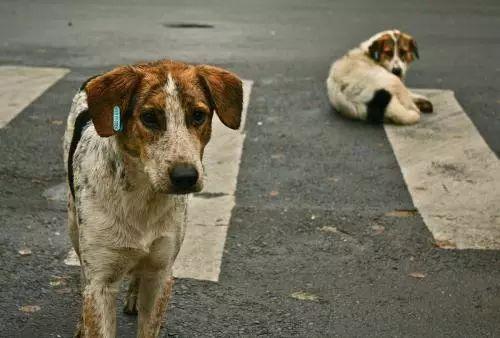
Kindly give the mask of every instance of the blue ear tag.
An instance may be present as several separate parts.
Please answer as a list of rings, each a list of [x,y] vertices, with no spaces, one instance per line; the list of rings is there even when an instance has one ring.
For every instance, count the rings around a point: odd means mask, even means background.
[[[380,52],[376,51],[375,50],[374,55],[375,60],[377,60],[378,62],[379,57],[379,53]]]
[[[113,111],[113,130],[116,132],[121,132],[123,129],[123,127],[121,119],[121,111],[119,106],[114,106]]]

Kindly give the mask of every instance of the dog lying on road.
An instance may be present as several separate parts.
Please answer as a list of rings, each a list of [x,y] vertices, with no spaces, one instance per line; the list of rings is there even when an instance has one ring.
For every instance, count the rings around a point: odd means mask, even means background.
[[[377,34],[350,51],[340,59],[333,63],[326,83],[329,99],[334,108],[344,116],[355,119],[365,120],[375,123],[386,121],[405,125],[417,123],[420,118],[420,112],[430,113],[434,110],[430,101],[424,97],[410,92],[403,83],[405,75],[409,66],[419,55],[416,41],[409,35],[396,30],[388,30]]]
[[[242,109],[242,82],[237,76],[223,69],[204,65],[196,66],[170,61],[120,67],[87,81],[74,98],[64,139],[64,151],[69,189],[68,198],[69,227],[71,240],[81,262],[83,301],[81,321],[76,334],[83,337],[114,337],[116,332],[115,304],[120,282],[127,273],[131,279],[124,312],[138,314],[138,337],[157,337],[172,288],[172,267],[185,233],[187,194],[200,191],[203,185],[203,151],[210,138],[212,117],[214,110],[226,126],[232,129],[239,128]]]

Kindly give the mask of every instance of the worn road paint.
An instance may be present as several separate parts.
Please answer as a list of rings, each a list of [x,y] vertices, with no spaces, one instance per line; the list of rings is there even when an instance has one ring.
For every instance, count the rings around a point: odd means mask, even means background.
[[[423,115],[419,124],[405,127],[386,125],[385,129],[399,164],[414,203],[434,237],[437,245],[446,248],[469,249],[500,249],[500,165],[498,159],[485,142],[454,96],[453,91],[439,90],[422,90],[417,92],[430,98],[434,105],[435,113]]]
[[[219,276],[224,247],[232,210],[235,204],[235,195],[237,180],[245,135],[244,127],[251,89],[253,81],[244,81],[244,100],[241,126],[238,131],[231,130],[223,125],[214,114],[212,137],[205,151],[204,165],[207,174],[204,191],[191,197],[188,208],[188,225],[184,241],[174,266],[174,276],[180,278],[190,278],[202,280],[217,281]],[[47,199],[58,201],[66,201],[66,189],[65,184],[60,184],[46,190],[43,194]],[[75,253],[72,249],[65,260],[66,265],[78,266],[79,262]]]
[[[69,69],[59,68],[25,67],[26,66],[0,66],[0,129],[6,125],[25,108],[51,86],[69,72]]]
[[[207,175],[203,192],[200,196],[193,195],[188,208],[188,225],[185,239],[174,265],[174,276],[181,278],[190,278],[213,281],[217,281],[219,276],[224,247],[232,210],[235,204],[235,194],[240,163],[245,135],[244,127],[252,84],[252,81],[244,81],[244,96],[242,120],[240,130],[235,131],[225,127],[214,115],[212,138],[206,149],[204,162]]]

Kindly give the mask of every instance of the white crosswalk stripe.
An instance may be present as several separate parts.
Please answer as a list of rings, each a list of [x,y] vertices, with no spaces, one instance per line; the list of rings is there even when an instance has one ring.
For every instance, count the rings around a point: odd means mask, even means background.
[[[419,92],[430,97],[434,104],[436,113],[424,116],[419,125],[408,127],[386,125],[385,129],[399,164],[413,201],[436,240],[437,244],[444,248],[500,249],[500,165],[498,159],[482,138],[455,98],[453,92],[444,90],[420,90]],[[188,212],[188,226],[185,240],[174,268],[174,275],[178,277],[214,281],[218,280],[227,232],[232,210],[235,205],[235,194],[240,162],[245,135],[243,127],[237,132],[228,129],[214,116],[212,139],[206,150],[206,164],[207,180],[204,192],[192,198]],[[59,69],[41,69],[25,67],[21,70],[10,67],[0,67],[0,77],[10,74],[18,74],[17,86],[21,86],[30,93],[23,99],[7,99],[8,95],[3,92],[0,96],[0,123],[5,124],[52,84],[66,74],[67,70]],[[65,200],[66,191],[62,183],[45,191],[44,195],[51,200]],[[244,81],[244,111],[242,120],[244,125],[252,85],[252,81]],[[67,265],[79,265],[76,256],[72,250],[65,261]],[[5,113],[8,106],[17,107]],[[36,75],[28,75],[32,68]],[[29,81],[35,77],[38,81]]]
[[[500,164],[498,159],[485,142],[455,98],[452,91],[438,90],[423,90],[418,92],[431,98],[436,112],[430,115],[425,115],[418,125],[410,127],[402,127],[386,125],[385,129],[393,148],[414,203],[422,216],[425,223],[433,234],[438,245],[444,248],[472,249],[500,249]]]
[[[69,70],[62,68],[28,67],[22,66],[0,66],[0,129],[6,125],[25,108],[51,86],[69,72]]]
[[[213,125],[212,138],[206,149],[204,162],[207,174],[207,179],[203,193],[191,199],[188,209],[188,225],[185,239],[174,266],[174,276],[184,278],[191,278],[204,280],[217,281],[219,276],[225,241],[232,210],[235,205],[235,194],[240,163],[245,135],[244,128],[252,84],[252,81],[244,81],[244,100],[241,130],[236,132],[225,127],[218,118],[214,118]]]

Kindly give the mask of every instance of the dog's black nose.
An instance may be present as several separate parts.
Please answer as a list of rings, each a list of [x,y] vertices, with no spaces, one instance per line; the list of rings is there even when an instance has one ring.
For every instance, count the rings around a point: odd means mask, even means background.
[[[398,67],[394,68],[393,67],[392,72],[393,74],[399,77],[401,77],[402,73],[402,69]]]
[[[183,189],[187,189],[193,187],[197,183],[199,175],[197,170],[193,165],[185,164],[179,164],[174,167],[170,172],[170,178],[172,183],[176,188]]]

